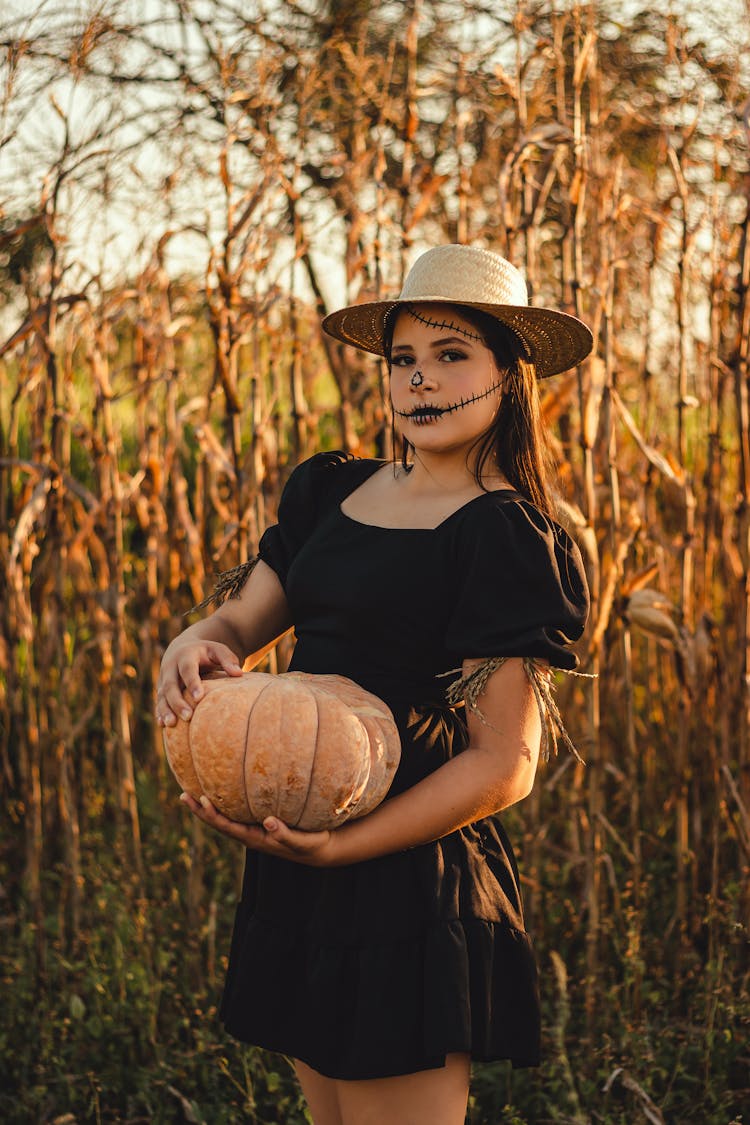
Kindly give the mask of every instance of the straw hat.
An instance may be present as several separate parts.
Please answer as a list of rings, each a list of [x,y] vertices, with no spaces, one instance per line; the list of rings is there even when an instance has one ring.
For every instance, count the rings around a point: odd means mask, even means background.
[[[330,336],[376,355],[384,355],[383,340],[385,320],[388,313],[399,305],[431,302],[460,305],[486,312],[509,328],[520,338],[540,378],[560,373],[580,363],[591,351],[593,339],[589,328],[575,317],[557,310],[529,306],[527,287],[522,275],[510,262],[494,252],[466,245],[450,244],[430,249],[419,257],[407,275],[400,296],[394,300],[368,302],[347,307],[325,317],[321,325]]]

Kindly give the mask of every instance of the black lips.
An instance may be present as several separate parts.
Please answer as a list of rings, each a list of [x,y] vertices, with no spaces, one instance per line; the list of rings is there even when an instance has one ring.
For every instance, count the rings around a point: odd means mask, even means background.
[[[418,407],[411,411],[409,415],[411,417],[439,417],[444,413],[444,409],[439,407]]]

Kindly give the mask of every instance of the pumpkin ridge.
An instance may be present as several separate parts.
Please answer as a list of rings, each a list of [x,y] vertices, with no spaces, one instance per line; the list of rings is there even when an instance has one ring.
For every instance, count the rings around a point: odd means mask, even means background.
[[[322,714],[322,727],[332,741],[330,746],[324,739],[320,740],[320,754],[325,759],[320,764],[316,758],[316,776],[328,793],[331,804],[331,821],[327,827],[336,828],[352,816],[361,787],[362,772],[369,769],[369,749],[368,734],[356,710],[356,703],[328,692],[324,689],[319,695],[327,704]],[[337,773],[331,774],[331,766],[334,759],[342,766]],[[331,730],[331,719],[335,716],[334,728]]]
[[[337,813],[346,811],[346,820],[354,815],[366,791],[370,779],[371,771],[372,748],[370,732],[359,711],[358,706],[354,706],[352,710],[367,739],[367,754],[363,756],[362,766],[350,794],[340,809],[335,809]]]
[[[227,713],[234,715],[234,698],[227,693],[231,682],[224,674],[206,678],[206,694],[200,701],[195,713],[187,726],[192,758],[200,784],[200,791],[204,793],[221,813],[241,822],[247,822],[249,807],[244,785],[232,786],[231,778],[236,776],[236,766],[244,760],[246,736],[231,733],[231,725],[227,728]],[[217,712],[223,725],[214,729]],[[227,776],[227,762],[234,764]]]
[[[381,716],[372,709],[368,714],[363,706],[358,716],[368,736],[369,748],[367,767],[367,782],[352,811],[351,818],[356,819],[368,813],[382,798],[382,778],[385,772],[383,762],[386,751],[386,743]]]
[[[312,756],[310,760],[310,767],[307,777],[307,796],[300,812],[292,827],[296,827],[302,819],[310,796],[311,785],[317,752],[318,742],[318,733],[320,725],[319,719],[318,700],[315,691],[311,685],[302,685],[310,695],[315,705],[315,739],[314,744],[315,748]]]
[[[319,717],[318,734],[312,757],[311,779],[318,778],[318,785],[311,785],[299,823],[304,824],[320,799],[320,781],[324,786],[333,784],[334,789],[341,789],[341,781],[327,777],[326,768],[330,769],[332,747],[320,739],[321,720],[320,704],[330,703],[323,714],[325,719],[321,726],[325,729],[330,723],[331,710],[340,719],[348,719],[356,724],[360,742],[367,743],[367,733],[357,716],[353,707],[342,699],[319,687],[314,674],[310,678],[310,686],[314,696]],[[331,811],[321,826],[332,829],[345,822],[353,814],[352,801],[359,785],[361,766],[356,772],[356,776],[352,777],[354,770],[347,740],[339,735],[340,744],[337,749],[344,754],[339,760],[342,768],[350,774],[348,789],[335,799],[331,796]],[[311,825],[317,824],[318,817],[313,814],[313,819],[306,826],[306,830],[312,830]],[[322,766],[319,760],[324,750],[325,754]],[[349,735],[354,738],[355,732],[350,730]]]
[[[314,750],[311,759],[309,778],[312,779],[314,772],[316,759],[318,754],[318,733],[320,728],[319,699],[317,693],[312,684],[310,684],[309,689],[315,703],[316,724]],[[295,823],[294,828],[302,821],[312,794],[312,786],[308,784],[308,790],[303,807]]]
[[[206,793],[220,811],[238,821],[256,824],[275,812],[285,823],[306,831],[336,827],[353,817],[365,815],[384,797],[400,758],[400,742],[393,716],[386,704],[346,677],[299,672],[272,675],[252,672],[233,680],[223,675],[207,678],[206,697],[189,724],[180,720],[174,731],[163,731],[167,762],[183,788]],[[186,768],[197,774],[194,782],[184,776]],[[273,685],[274,689],[267,698],[264,692]]]
[[[246,763],[249,745],[249,732],[252,714],[262,695],[272,686],[273,680],[270,680],[257,694],[248,710],[244,743],[244,751],[242,759],[242,775],[245,792],[246,801],[252,817],[251,823],[258,823],[253,810],[246,782],[247,778]]]

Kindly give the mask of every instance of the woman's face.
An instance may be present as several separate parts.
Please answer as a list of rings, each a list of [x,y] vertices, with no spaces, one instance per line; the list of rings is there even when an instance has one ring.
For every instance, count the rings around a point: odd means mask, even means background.
[[[398,313],[394,329],[391,356],[391,397],[400,432],[417,448],[437,452],[469,447],[494,421],[501,399],[503,378],[491,350],[484,344],[476,328],[449,305],[431,304],[414,304],[406,307]]]

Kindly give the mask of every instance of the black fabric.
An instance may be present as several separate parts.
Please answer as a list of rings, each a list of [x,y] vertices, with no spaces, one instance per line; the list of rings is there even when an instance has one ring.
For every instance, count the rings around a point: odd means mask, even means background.
[[[445,645],[456,657],[527,656],[547,659],[553,666],[571,670],[577,668],[577,656],[566,647],[578,637],[588,609],[588,592],[579,556],[566,532],[529,503],[519,498],[513,504],[496,492],[467,507],[458,525],[455,541],[457,585],[457,596],[447,629]]]
[[[518,1067],[539,1061],[539,1009],[535,960],[524,926],[518,872],[512,849],[499,817],[493,815],[428,845],[347,867],[318,870],[248,851],[241,901],[237,911],[221,1015],[229,1032],[242,1040],[296,1057],[328,1076],[344,1079],[385,1077],[443,1065],[447,1052],[466,1051],[476,1060],[508,1058]],[[576,666],[567,644],[582,634],[589,602],[579,552],[564,531],[512,491],[485,494],[469,502],[433,530],[380,528],[355,521],[341,511],[340,503],[383,463],[322,453],[297,467],[283,492],[278,524],[263,534],[259,554],[282,579],[297,636],[291,669],[346,675],[385,700],[392,709],[401,735],[402,759],[389,796],[411,787],[468,745],[464,714],[445,705],[448,676],[465,658],[500,655],[543,657],[559,668]]]

